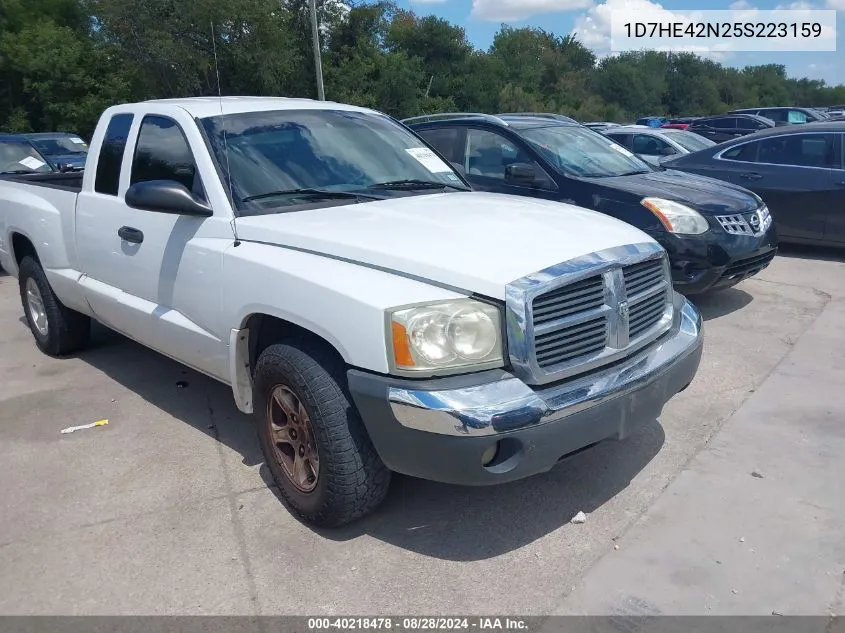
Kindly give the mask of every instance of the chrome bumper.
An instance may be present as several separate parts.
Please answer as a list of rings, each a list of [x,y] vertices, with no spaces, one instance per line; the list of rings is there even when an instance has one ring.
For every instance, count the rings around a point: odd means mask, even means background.
[[[669,332],[643,351],[609,368],[545,388],[533,389],[519,379],[510,375],[494,382],[462,388],[443,390],[418,390],[396,387],[389,387],[388,399],[393,414],[400,424],[408,428],[449,436],[490,436],[557,421],[608,401],[639,390],[669,371],[702,345],[702,321],[698,310],[681,295],[675,294],[675,319]]]

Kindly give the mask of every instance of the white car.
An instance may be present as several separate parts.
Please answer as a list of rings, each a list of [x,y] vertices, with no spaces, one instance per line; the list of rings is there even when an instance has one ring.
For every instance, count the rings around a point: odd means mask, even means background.
[[[616,141],[624,146],[639,157],[652,165],[658,166],[665,160],[711,147],[715,145],[713,141],[695,133],[684,130],[667,128],[649,128],[643,129],[638,126],[623,126],[601,131],[604,135]]]
[[[92,140],[84,173],[12,175],[0,180],[0,262],[19,282],[24,312],[37,345],[49,355],[65,355],[86,346],[92,318],[157,351],[231,386],[238,409],[254,415],[267,464],[289,506],[314,525],[337,526],[370,512],[384,499],[392,471],[445,482],[479,485],[510,481],[551,469],[561,457],[605,439],[624,437],[641,422],[658,417],[665,402],[691,382],[699,364],[702,346],[701,317],[694,307],[672,289],[665,251],[644,233],[608,216],[560,203],[469,191],[465,181],[418,137],[386,115],[363,108],[311,100],[236,97],[153,101],[110,107],[102,116]]]

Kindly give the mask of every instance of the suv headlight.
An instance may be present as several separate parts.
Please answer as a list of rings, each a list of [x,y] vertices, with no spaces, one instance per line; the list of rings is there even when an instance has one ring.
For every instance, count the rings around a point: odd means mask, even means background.
[[[655,215],[669,232],[677,234],[687,234],[692,235],[704,233],[710,228],[706,219],[699,213],[690,207],[674,201],[658,198],[649,198],[642,199],[640,203]]]
[[[471,299],[463,299],[449,302],[440,302],[394,310],[388,313],[389,337],[394,368],[404,373],[455,373],[450,370],[465,368],[480,369],[503,365],[501,311],[495,306]]]

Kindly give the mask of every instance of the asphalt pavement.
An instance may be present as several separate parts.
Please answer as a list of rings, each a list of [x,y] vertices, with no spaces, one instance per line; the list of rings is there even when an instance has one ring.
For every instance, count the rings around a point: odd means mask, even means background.
[[[758,277],[729,290],[696,300],[705,317],[705,352],[696,381],[667,405],[661,418],[624,441],[604,444],[571,458],[544,475],[494,488],[463,488],[396,476],[386,503],[376,514],[336,531],[315,531],[291,517],[270,485],[250,418],[236,411],[229,388],[99,327],[92,348],[74,358],[51,359],[38,352],[24,323],[15,279],[0,275],[0,614],[355,614],[744,613],[828,613],[843,609],[845,475],[845,395],[841,388],[845,374],[845,264],[843,258],[799,250],[780,257]],[[59,430],[108,418],[110,424],[62,436]],[[588,515],[585,524],[568,523],[579,510]]]

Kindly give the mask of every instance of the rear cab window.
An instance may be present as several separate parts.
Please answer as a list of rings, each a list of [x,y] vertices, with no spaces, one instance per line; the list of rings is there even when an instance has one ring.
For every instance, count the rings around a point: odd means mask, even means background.
[[[118,195],[121,165],[134,115],[130,113],[114,114],[108,124],[98,157],[94,188],[95,192],[114,196]]]

